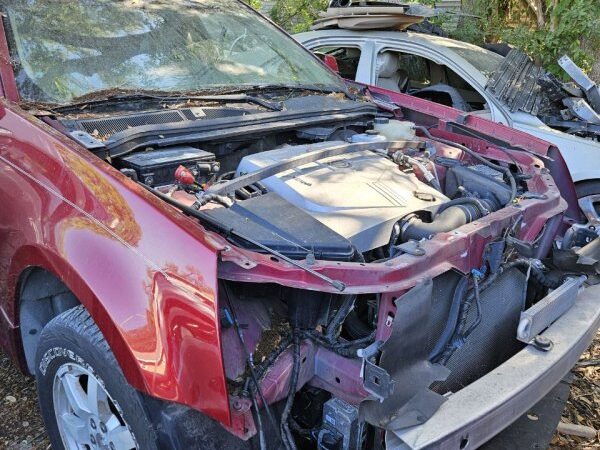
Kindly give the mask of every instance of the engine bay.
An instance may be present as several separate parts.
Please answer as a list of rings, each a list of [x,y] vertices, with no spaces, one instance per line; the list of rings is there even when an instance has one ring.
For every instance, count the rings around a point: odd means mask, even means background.
[[[514,148],[492,145],[486,140],[444,131],[420,118],[374,108],[371,104],[328,97],[321,103],[310,97],[292,99],[277,112],[266,107],[226,107],[220,112],[194,106],[176,112],[176,123],[156,125],[158,113],[78,119],[75,115],[59,120],[69,135],[109,162],[124,175],[197,221],[209,232],[226,239],[219,268],[219,303],[225,376],[237,426],[229,431],[246,440],[258,434],[306,448],[355,450],[380,447],[392,432],[427,421],[449,395],[479,378],[524,347],[514,336],[520,313],[560,282],[548,275],[538,258],[548,253],[566,207],[540,159]],[[401,421],[394,412],[400,409],[406,412]],[[259,410],[263,404],[262,419],[251,412]]]
[[[212,222],[253,237],[261,245],[242,239],[234,239],[237,245],[260,252],[270,249],[295,260],[378,261],[394,256],[403,243],[429,238],[440,232],[447,232],[503,207],[516,195],[516,183],[510,171],[486,160],[469,163],[446,157],[446,153],[466,153],[463,149],[438,141],[416,136],[415,123],[397,120],[364,107],[349,120],[339,113],[352,102],[329,99],[327,104],[341,119],[322,123],[322,111],[312,117],[319,123],[281,130],[282,121],[249,135],[238,136],[243,119],[276,115],[255,108],[245,109],[238,107],[208,108],[192,107],[185,109],[80,119],[73,115],[59,121],[72,136],[100,156],[106,157],[122,173],[176,203],[197,211]],[[141,146],[132,150],[129,145],[115,146],[125,135],[134,134],[133,138],[158,126],[166,120],[170,126],[223,126],[223,138],[176,139],[180,145]],[[286,105],[291,111],[296,104],[312,105],[308,97]]]

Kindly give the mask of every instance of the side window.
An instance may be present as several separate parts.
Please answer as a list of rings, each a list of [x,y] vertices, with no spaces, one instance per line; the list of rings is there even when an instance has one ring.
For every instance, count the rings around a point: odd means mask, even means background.
[[[329,55],[335,57],[337,61],[339,69],[339,75],[346,79],[355,80],[361,55],[361,51],[359,48],[351,47],[328,46],[326,47],[319,47],[313,50],[317,54]]]
[[[383,88],[403,92],[468,112],[486,109],[487,105],[484,98],[465,80],[447,66],[438,64],[424,57],[412,54],[390,51],[383,51],[378,55],[377,74],[377,85]]]
[[[408,92],[415,89],[420,89],[428,87],[431,85],[431,78],[430,65],[428,60],[420,56],[401,53],[399,53],[400,63],[400,67],[405,70],[409,78],[408,85]]]

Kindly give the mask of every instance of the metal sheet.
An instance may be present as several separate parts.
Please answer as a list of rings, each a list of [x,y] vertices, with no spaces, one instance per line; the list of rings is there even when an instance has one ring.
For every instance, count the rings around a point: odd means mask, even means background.
[[[432,308],[432,280],[428,279],[417,286],[396,300],[397,309],[392,334],[383,346],[379,365],[389,373],[395,382],[395,389],[393,394],[381,403],[377,401],[365,401],[361,406],[361,414],[366,421],[376,426],[392,430],[398,430],[426,422],[441,405],[445,401],[444,397],[428,389],[436,381],[442,381],[449,375],[449,370],[438,364],[433,364],[428,361],[428,348],[422,343],[427,342],[430,329],[430,312]]]

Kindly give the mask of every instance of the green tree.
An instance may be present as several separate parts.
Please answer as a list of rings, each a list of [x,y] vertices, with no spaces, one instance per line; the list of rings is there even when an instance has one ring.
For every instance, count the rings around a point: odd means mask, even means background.
[[[328,0],[277,0],[274,5],[271,12],[272,19],[278,24],[291,33],[297,33],[307,31],[318,16],[319,12],[325,10],[328,4]]]
[[[584,40],[597,44],[591,46],[597,48],[600,41],[600,18],[598,14],[600,10],[600,0],[525,0],[531,17],[535,17],[535,22],[522,20],[514,26],[509,25],[501,37],[526,51],[537,61],[558,74],[562,72],[556,61],[564,54],[568,54],[578,64],[586,70],[590,70],[595,56],[583,48]]]
[[[574,61],[588,71],[597,55],[593,55],[587,48],[600,48],[600,0],[463,0],[463,12],[469,15],[461,18],[459,27],[448,30],[452,37],[477,44],[488,42],[504,42],[523,49],[539,63],[559,75],[564,75],[557,63],[558,58],[567,53]],[[448,15],[437,20],[446,27],[453,19]]]
[[[244,2],[253,8],[257,10],[259,10],[260,9],[262,5],[262,1],[260,0],[243,0]]]

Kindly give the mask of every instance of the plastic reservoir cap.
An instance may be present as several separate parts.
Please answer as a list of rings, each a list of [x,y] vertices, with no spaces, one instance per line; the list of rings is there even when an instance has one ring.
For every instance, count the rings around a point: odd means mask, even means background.
[[[365,134],[357,134],[352,136],[351,141],[353,143],[376,142],[384,142],[387,140],[385,136],[380,135],[379,133],[374,130],[368,130]]]

